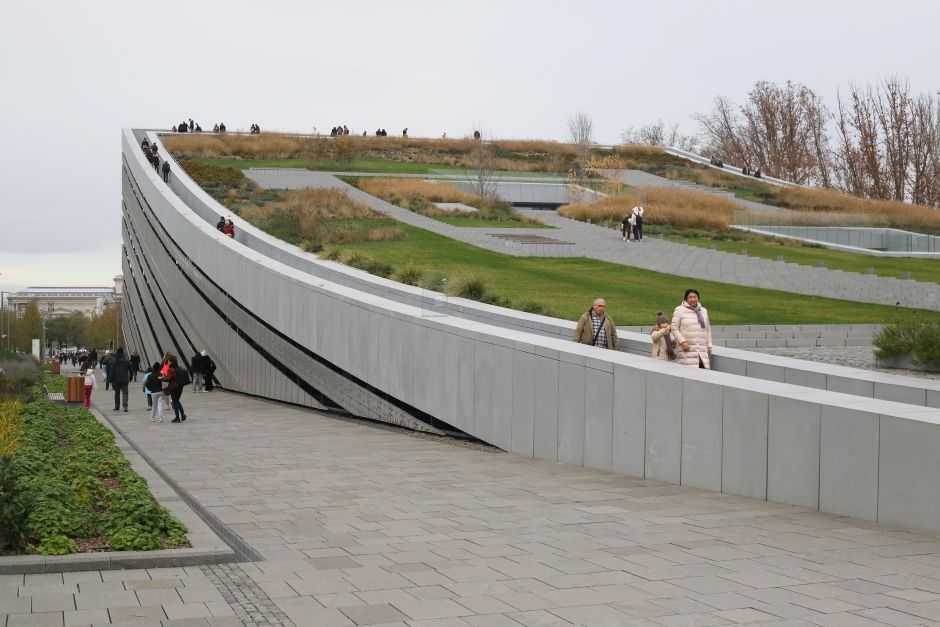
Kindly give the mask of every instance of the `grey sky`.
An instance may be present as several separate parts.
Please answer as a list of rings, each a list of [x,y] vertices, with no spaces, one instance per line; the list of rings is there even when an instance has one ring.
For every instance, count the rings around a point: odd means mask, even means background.
[[[190,116],[207,128],[223,120],[231,131],[259,123],[264,130],[322,131],[340,123],[360,132],[382,127],[394,134],[407,126],[412,136],[460,135],[477,126],[497,137],[564,139],[567,115],[580,109],[593,117],[597,141],[615,143],[624,127],[661,119],[696,130],[688,114],[707,110],[718,93],[740,103],[755,80],[800,81],[817,90],[832,105],[838,85],[877,80],[892,73],[909,79],[914,91],[934,93],[940,88],[940,2],[782,2],[678,0],[655,2],[524,2],[515,0],[459,2],[341,2],[326,6],[310,1],[212,2],[165,0],[146,2],[8,2],[0,26],[0,143],[0,286],[107,284],[120,269],[120,127],[165,127]]]

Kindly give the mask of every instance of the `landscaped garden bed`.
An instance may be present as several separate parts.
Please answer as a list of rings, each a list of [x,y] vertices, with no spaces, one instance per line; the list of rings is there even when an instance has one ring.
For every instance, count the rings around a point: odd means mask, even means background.
[[[940,323],[911,320],[886,326],[873,341],[877,363],[885,367],[922,370],[932,372],[940,372]]]
[[[363,178],[346,179],[352,184],[367,193],[410,211],[457,226],[501,228],[512,227],[547,228],[537,220],[524,216],[513,209],[510,203],[491,197],[477,195],[447,183],[403,178]],[[473,212],[438,207],[437,203],[458,203],[474,208]]]
[[[74,409],[46,400],[42,392],[43,384],[50,392],[64,391],[65,379],[56,375],[44,374],[25,398],[6,398],[0,402],[0,555],[28,554],[59,555],[80,552],[165,549],[188,547],[187,528],[153,498],[144,479],[134,472],[115,443],[112,432],[84,408]],[[0,390],[4,389],[4,380],[0,376]]]

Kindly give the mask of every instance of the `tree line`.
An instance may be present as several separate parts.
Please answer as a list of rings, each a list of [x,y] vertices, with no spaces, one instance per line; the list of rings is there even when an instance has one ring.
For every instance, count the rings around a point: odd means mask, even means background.
[[[119,304],[107,304],[101,314],[93,314],[90,318],[80,315],[63,316],[45,320],[45,338],[47,347],[107,348],[122,345],[121,332],[121,308]],[[32,339],[43,339],[43,321],[36,301],[29,301],[22,315],[18,317],[9,309],[5,309],[0,312],[0,328],[3,336],[0,351],[29,353],[32,349]]]
[[[716,97],[711,112],[693,114],[692,118],[699,123],[699,134],[686,135],[679,132],[678,125],[668,126],[661,121],[624,130],[622,137],[626,143],[673,146],[699,152],[731,164],[759,169],[768,175],[801,184],[829,187],[865,198],[905,201],[923,205],[940,206],[940,97],[935,94],[913,93],[907,80],[891,76],[874,84],[850,84],[845,91],[840,89],[834,107],[829,107],[815,91],[803,84],[791,82],[782,85],[760,80],[750,90],[744,103],[739,105],[723,95]]]

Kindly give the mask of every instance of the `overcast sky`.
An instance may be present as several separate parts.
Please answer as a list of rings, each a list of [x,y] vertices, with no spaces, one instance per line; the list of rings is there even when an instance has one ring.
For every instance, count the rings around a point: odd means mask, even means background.
[[[894,74],[907,78],[916,92],[936,93],[940,85],[940,3],[933,1],[747,2],[689,0],[585,2],[524,1],[420,2],[292,1],[63,1],[5,2],[0,32],[0,289],[30,285],[108,285],[120,269],[120,128],[128,126],[165,128],[189,116],[206,128],[221,120],[233,131],[257,122],[265,130],[311,132],[344,123],[357,132],[383,127],[393,134],[408,126],[410,136],[461,135],[478,126],[496,137],[565,139],[567,116],[582,110],[592,116],[597,141],[614,144],[625,127],[661,119],[696,131],[689,114],[708,110],[719,93],[741,103],[756,80],[799,81],[818,91],[831,105],[839,85],[869,82]]]

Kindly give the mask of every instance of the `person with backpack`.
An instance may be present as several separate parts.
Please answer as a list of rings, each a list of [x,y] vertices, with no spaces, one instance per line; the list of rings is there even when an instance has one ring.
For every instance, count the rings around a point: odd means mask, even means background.
[[[213,360],[208,355],[206,351],[203,351],[204,361],[203,360],[204,382],[204,392],[210,392],[214,389],[215,383],[214,372],[216,371],[217,367]]]
[[[188,370],[178,364],[176,357],[171,356],[166,373],[162,378],[163,382],[167,383],[166,392],[170,397],[175,416],[171,423],[179,423],[186,420],[186,416],[185,411],[181,403],[181,396],[185,386],[189,384],[190,380]]]
[[[163,422],[163,418],[162,414],[164,403],[164,397],[160,372],[161,366],[159,362],[154,362],[149,371],[143,378],[142,383],[143,390],[147,398],[148,406],[150,410],[150,422],[157,422],[159,416],[159,422]]]

